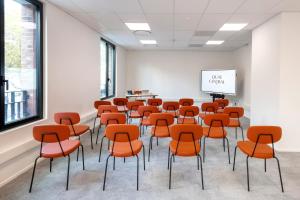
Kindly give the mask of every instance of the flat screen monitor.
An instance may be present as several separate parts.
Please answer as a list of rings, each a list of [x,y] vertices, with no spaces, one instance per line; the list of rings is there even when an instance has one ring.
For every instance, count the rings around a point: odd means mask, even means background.
[[[201,91],[207,93],[213,93],[222,94],[235,95],[236,93],[236,70],[202,70],[201,73]]]

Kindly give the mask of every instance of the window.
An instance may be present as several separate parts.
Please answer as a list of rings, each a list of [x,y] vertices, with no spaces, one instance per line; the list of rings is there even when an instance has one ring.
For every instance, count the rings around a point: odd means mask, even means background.
[[[100,87],[100,98],[103,99],[110,98],[115,96],[115,73],[116,69],[115,65],[116,55],[115,50],[115,46],[109,42],[103,39],[101,39],[101,48],[100,46],[101,52],[101,57],[100,82],[101,80]]]
[[[36,120],[41,119],[43,115],[42,110],[43,106],[42,79],[42,10],[42,4],[35,0],[0,0],[0,43],[0,61],[1,59],[0,68],[0,129],[3,130]]]

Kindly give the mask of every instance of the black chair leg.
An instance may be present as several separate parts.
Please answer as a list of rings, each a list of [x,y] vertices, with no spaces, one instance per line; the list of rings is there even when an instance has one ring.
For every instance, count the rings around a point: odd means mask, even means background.
[[[109,155],[106,160],[106,164],[104,177],[103,190],[104,192],[105,188],[106,181],[107,171],[108,163],[109,159],[111,156],[112,155]]]
[[[223,149],[225,153],[225,138],[223,138]]]
[[[203,162],[205,162],[205,158],[206,150],[205,151],[206,147],[205,149],[206,145],[205,147],[206,143],[206,137],[204,137],[203,144]]]
[[[67,173],[67,177],[66,190],[68,190],[69,186],[69,179],[70,165],[70,157],[68,154],[68,166]]]
[[[198,155],[200,161],[201,175],[202,188],[204,191],[204,183],[203,170],[202,163],[202,159],[201,155]]]
[[[170,157],[170,162],[169,160],[170,164],[169,177],[169,189],[171,189],[171,180],[172,166],[172,157],[174,156],[173,153]]]
[[[96,145],[98,142],[98,138],[100,133],[101,127],[101,122],[100,124],[97,132],[96,143],[95,141]]]
[[[78,162],[79,158],[79,148],[78,146],[77,153],[77,157],[76,161]]]
[[[266,159],[264,159],[264,167],[265,173],[267,171],[266,166]]]
[[[91,147],[93,150],[93,133],[91,129],[89,129],[90,133]]]
[[[151,136],[149,142],[148,156],[148,162],[150,162],[150,152],[152,148],[151,147],[153,136]]]
[[[276,160],[277,161],[279,174],[281,186],[282,192],[284,192],[283,183],[282,179],[280,166],[279,159],[276,157],[274,157]]]
[[[235,128],[235,139],[237,139],[237,128]]]
[[[138,155],[136,155],[137,161],[137,192],[139,189],[139,159]]]
[[[168,160],[167,158],[168,162],[168,168],[167,168],[169,171],[170,159],[170,148],[168,148]]]
[[[233,172],[235,169],[235,162],[236,156],[237,146],[235,147],[234,156],[233,168]]]
[[[98,117],[97,115],[94,119],[93,128],[93,133],[95,133],[95,127],[96,121]]]
[[[99,157],[98,162],[100,162],[102,150],[102,146],[103,142],[105,136],[104,135],[101,139],[100,148],[99,153]]]
[[[240,127],[242,134],[242,138],[244,142],[244,136],[243,129],[244,128]]]
[[[145,149],[144,145],[142,146],[143,150],[143,158],[144,170],[145,172]]]
[[[82,154],[82,158],[83,170],[85,170],[84,156],[84,149],[82,144],[79,146],[81,146]]]
[[[197,155],[197,169],[200,170],[199,157]]]
[[[34,164],[32,175],[30,186],[29,193],[31,193],[32,189],[33,182],[35,173],[36,167],[37,162],[40,157],[40,156],[36,158]]]
[[[249,181],[250,183],[249,178],[249,169],[248,162],[249,156],[247,156],[246,160],[247,174],[247,181],[248,191],[250,191],[250,184]]]
[[[52,164],[53,158],[50,158],[50,174],[52,171]]]
[[[115,157],[113,157],[113,170],[115,170]]]
[[[228,155],[229,165],[230,163],[230,151],[229,147],[230,149],[229,145],[229,141],[227,137],[225,138],[227,142],[227,147]]]
[[[156,138],[157,140],[157,147],[158,145],[158,137]]]

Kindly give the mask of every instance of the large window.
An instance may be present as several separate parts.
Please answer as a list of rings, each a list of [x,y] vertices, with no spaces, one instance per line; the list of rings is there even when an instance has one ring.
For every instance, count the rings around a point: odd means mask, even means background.
[[[42,118],[42,110],[43,106],[42,93],[42,10],[42,4],[35,0],[0,0],[1,17],[0,28],[0,53],[0,83],[1,87],[0,94],[0,129],[2,130]]]
[[[101,76],[100,81],[101,79],[100,88],[100,97],[101,99],[110,98],[115,96],[115,65],[116,55],[115,50],[115,46],[109,42],[103,39],[101,39],[101,70],[100,74]]]

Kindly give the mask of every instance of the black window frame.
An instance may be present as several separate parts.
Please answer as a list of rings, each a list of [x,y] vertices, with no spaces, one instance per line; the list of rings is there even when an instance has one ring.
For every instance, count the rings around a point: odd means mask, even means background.
[[[36,10],[36,22],[37,26],[36,31],[36,37],[35,41],[36,45],[36,83],[37,89],[36,87],[37,107],[37,114],[34,116],[19,120],[11,123],[5,124],[5,86],[4,82],[5,73],[4,68],[5,70],[5,49],[4,51],[5,45],[5,18],[4,20],[5,15],[4,0],[0,0],[0,114],[0,131],[6,130],[30,123],[39,120],[43,119],[43,33],[43,3],[37,0],[14,0],[21,3],[23,2],[29,3],[35,6]]]
[[[116,46],[112,43],[103,38],[101,38],[101,42],[105,42],[106,46],[106,76],[105,93],[106,93],[105,97],[101,97],[101,87],[100,90],[100,99],[103,100],[115,97],[116,95]],[[112,47],[113,51],[113,80],[111,80],[108,78],[109,74],[109,68],[110,64],[109,59],[109,46]],[[112,95],[108,95],[109,91],[108,85],[110,80],[113,85],[113,93]]]

